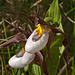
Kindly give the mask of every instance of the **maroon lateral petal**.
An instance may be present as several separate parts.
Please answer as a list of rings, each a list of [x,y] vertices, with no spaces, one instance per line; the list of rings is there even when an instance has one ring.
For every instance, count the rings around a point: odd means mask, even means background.
[[[56,27],[51,27],[53,32],[58,33],[59,33],[63,34],[64,38],[63,42],[61,43],[64,45],[65,49],[63,53],[64,58],[66,61],[67,65],[68,75],[71,75],[71,73],[68,63],[69,59],[67,51],[66,47],[67,49],[67,45],[68,43],[66,35],[58,28]]]
[[[57,33],[55,33],[51,31],[50,30],[48,42],[46,46],[47,46],[48,53],[48,57],[54,66],[54,63],[51,57],[50,52],[50,45],[54,38],[55,38],[56,34]]]

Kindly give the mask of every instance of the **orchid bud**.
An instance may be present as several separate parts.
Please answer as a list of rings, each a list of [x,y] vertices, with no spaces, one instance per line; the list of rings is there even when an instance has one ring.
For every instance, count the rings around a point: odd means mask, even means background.
[[[30,64],[34,59],[35,58],[35,54],[29,53],[28,52],[25,52],[24,54],[20,53],[18,55],[15,55],[14,56],[10,58],[9,63],[10,66],[14,68],[22,68],[28,65],[28,64]],[[19,55],[19,56],[18,56]]]
[[[44,31],[40,37],[38,35],[36,31],[35,29],[28,39],[25,46],[25,50],[28,52],[33,53],[37,52],[43,48],[45,48],[43,47],[47,44],[49,35],[47,30]]]

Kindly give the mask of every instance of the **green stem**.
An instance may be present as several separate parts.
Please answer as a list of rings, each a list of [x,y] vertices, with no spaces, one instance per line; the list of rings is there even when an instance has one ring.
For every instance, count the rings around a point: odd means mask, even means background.
[[[5,37],[6,40],[7,38],[6,30],[5,26],[4,19],[2,18],[3,25]],[[9,47],[7,47],[9,59],[11,57],[10,54]],[[13,69],[11,67],[12,73],[14,75]]]

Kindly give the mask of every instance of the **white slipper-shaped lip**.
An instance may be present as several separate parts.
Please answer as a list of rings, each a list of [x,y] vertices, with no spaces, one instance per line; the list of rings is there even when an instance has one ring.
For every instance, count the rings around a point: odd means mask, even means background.
[[[31,34],[26,43],[25,48],[26,51],[32,53],[34,53],[42,49],[42,47],[43,49],[46,44],[47,44],[49,35],[47,31],[44,32],[40,38],[36,41],[33,40],[33,37],[36,33],[36,28],[32,34]],[[37,34],[37,36],[38,36],[38,35]]]
[[[32,53],[25,52],[23,56],[21,57],[17,57],[15,54],[14,56],[10,58],[9,62],[8,62],[11,67],[16,68],[22,68],[26,66],[31,63],[34,59],[35,58],[35,54],[30,54]]]

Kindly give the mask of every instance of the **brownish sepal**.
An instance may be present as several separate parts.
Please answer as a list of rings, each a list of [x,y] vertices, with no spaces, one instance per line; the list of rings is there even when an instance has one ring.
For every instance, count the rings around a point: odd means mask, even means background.
[[[6,42],[2,43],[0,46],[0,48],[4,48],[11,45],[16,44],[20,42],[26,41],[26,36],[20,32],[18,33],[16,34],[18,35],[14,35],[16,36],[10,39]]]

